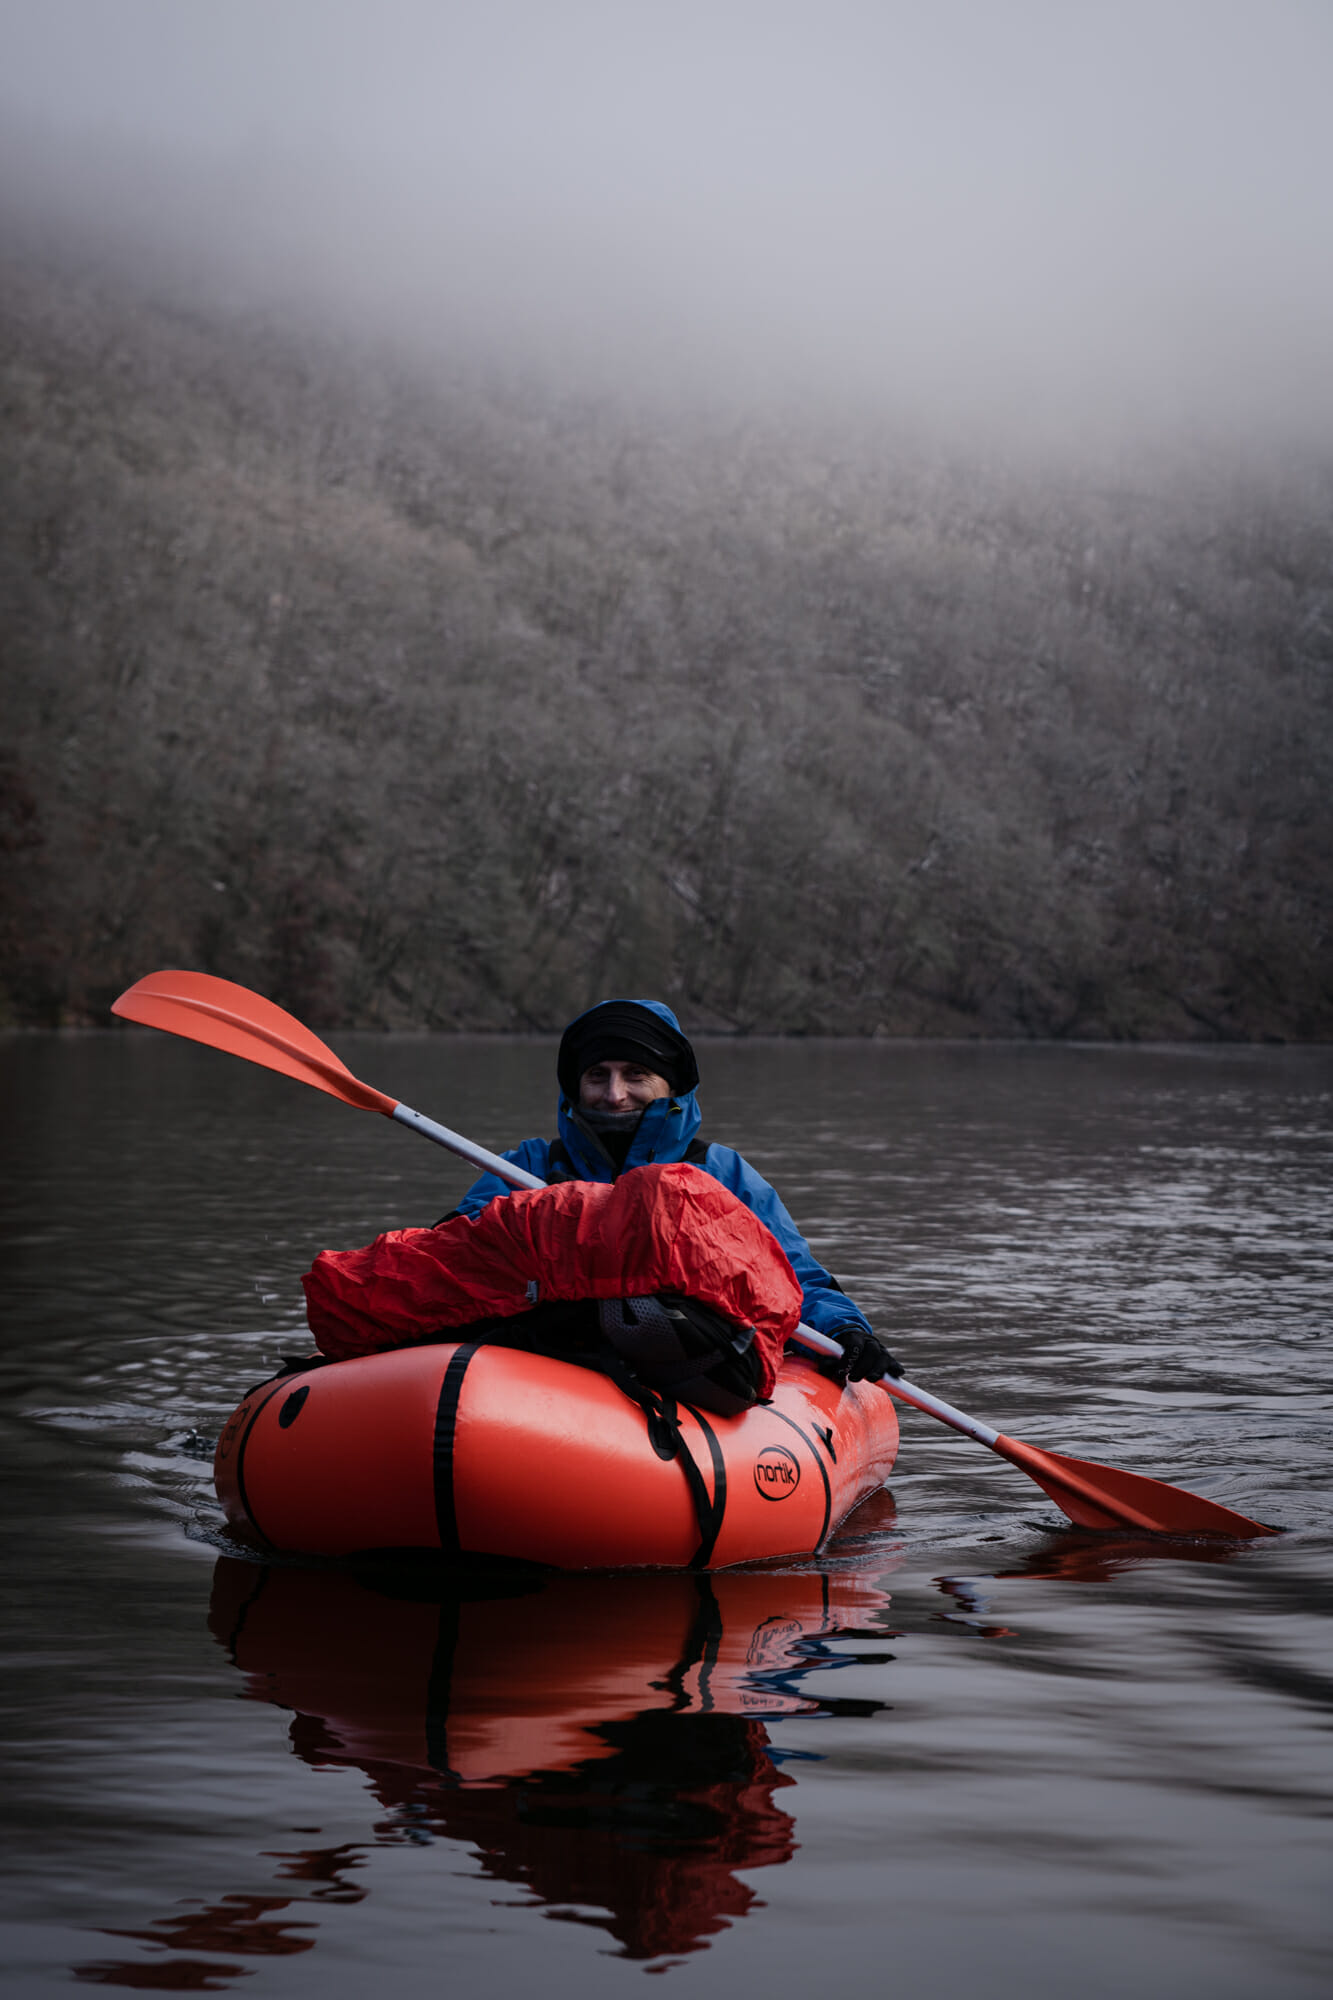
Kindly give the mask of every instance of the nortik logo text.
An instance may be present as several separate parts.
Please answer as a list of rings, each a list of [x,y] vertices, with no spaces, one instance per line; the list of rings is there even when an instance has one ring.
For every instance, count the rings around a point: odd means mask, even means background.
[[[771,1501],[783,1500],[796,1491],[800,1481],[800,1466],[795,1454],[785,1446],[771,1445],[763,1449],[755,1462],[754,1477],[756,1488],[762,1498]]]

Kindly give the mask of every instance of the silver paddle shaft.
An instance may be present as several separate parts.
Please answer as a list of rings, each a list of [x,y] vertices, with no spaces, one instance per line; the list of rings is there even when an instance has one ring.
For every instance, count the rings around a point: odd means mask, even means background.
[[[392,1114],[393,1118],[437,1143],[482,1170],[492,1173],[515,1187],[536,1190],[547,1186],[544,1181],[509,1161],[430,1119],[402,1103],[397,1103]]]
[[[893,1395],[941,1421],[958,1431],[989,1447],[993,1447],[1000,1434],[940,1399],[899,1377],[887,1375],[879,1379],[879,1385]],[[802,1345],[815,1352],[830,1356],[840,1355],[843,1351],[835,1340],[801,1322],[794,1337]]]

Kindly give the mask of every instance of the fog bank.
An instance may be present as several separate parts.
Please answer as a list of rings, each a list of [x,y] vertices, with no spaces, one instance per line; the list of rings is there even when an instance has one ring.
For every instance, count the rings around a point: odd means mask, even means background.
[[[80,232],[89,256],[150,255],[206,279],[236,303],[349,321],[438,353],[477,352],[572,388],[885,414],[973,438],[1110,444],[1186,434],[1324,444],[1333,439],[1333,257],[1332,9],[1308,0],[1129,0],[1071,8],[1041,0],[939,4],[680,0],[669,11],[628,0],[438,4],[438,0],[232,0],[218,10],[154,0],[3,0],[8,225]]]

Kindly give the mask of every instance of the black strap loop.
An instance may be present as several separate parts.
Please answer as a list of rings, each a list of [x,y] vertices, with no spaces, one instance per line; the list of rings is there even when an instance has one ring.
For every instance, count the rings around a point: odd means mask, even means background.
[[[707,1568],[723,1523],[726,1504],[725,1466],[713,1431],[699,1411],[687,1405],[709,1444],[714,1473],[714,1493],[710,1496],[707,1485],[682,1434],[677,1406],[673,1398],[644,1384],[620,1357],[608,1355],[597,1366],[644,1414],[649,1441],[658,1457],[665,1461],[676,1460],[681,1466],[693,1504],[701,1538],[689,1568]]]

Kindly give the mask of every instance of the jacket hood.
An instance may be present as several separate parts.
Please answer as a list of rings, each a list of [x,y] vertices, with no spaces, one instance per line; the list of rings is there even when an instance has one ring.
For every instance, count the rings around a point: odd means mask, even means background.
[[[584,1011],[566,1026],[557,1055],[557,1078],[562,1093],[573,1103],[577,1101],[581,1077],[592,1064],[615,1060],[638,1063],[662,1077],[677,1096],[697,1087],[699,1079],[694,1051],[672,1011],[660,1002],[624,997],[607,999]]]
[[[676,1162],[683,1158],[702,1121],[696,1087],[653,1102],[645,1110],[628,1151],[622,1172],[643,1164]],[[559,1135],[581,1174],[600,1181],[613,1178],[608,1155],[582,1124],[570,1096],[562,1089],[559,1097],[557,1119]],[[673,1011],[659,1000],[641,999],[602,1004],[631,1005],[653,1012],[680,1039],[693,1058],[693,1052]]]

